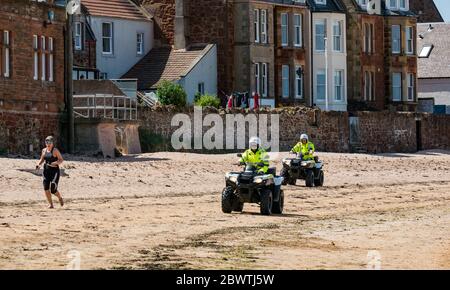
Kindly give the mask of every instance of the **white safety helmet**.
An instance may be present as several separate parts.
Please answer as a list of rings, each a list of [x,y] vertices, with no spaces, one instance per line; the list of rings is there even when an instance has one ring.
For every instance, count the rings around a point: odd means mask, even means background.
[[[255,150],[257,150],[261,144],[261,139],[257,137],[251,137],[249,141],[249,145],[250,149]]]
[[[309,138],[307,134],[302,134],[300,137],[300,141],[305,140],[308,142],[309,140]]]

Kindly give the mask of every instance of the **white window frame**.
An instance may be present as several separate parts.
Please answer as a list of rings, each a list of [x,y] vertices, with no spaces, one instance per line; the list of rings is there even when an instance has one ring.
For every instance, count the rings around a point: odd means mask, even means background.
[[[342,52],[343,50],[343,28],[342,21],[335,21],[333,24],[333,51],[336,52]],[[339,34],[336,34],[336,27],[338,28],[339,32]],[[337,49],[336,44],[340,45],[339,46]]]
[[[327,95],[326,90],[327,90],[327,86],[326,82],[327,82],[326,70],[324,69],[318,69],[316,73],[316,100],[319,101],[325,101],[325,99]],[[323,96],[319,96],[319,86],[322,87],[324,87],[324,94]],[[321,82],[319,85],[319,75],[323,75],[324,77],[324,81],[323,85]]]
[[[290,66],[288,65],[282,65],[282,70],[281,74],[282,78],[282,97],[286,99],[290,97]]]
[[[41,36],[41,81],[45,81],[47,76],[46,75],[46,40],[45,36]]]
[[[376,98],[374,97],[375,93],[374,91],[375,81],[374,72],[369,71],[365,71],[364,74],[364,100],[367,101],[372,101]]]
[[[408,93],[408,101],[414,101],[415,97],[415,75],[411,73],[408,73],[407,75]]]
[[[392,25],[391,27],[391,31],[392,53],[395,54],[400,54],[402,49],[401,32],[401,25]],[[398,26],[398,31],[399,35],[397,36],[400,38],[396,39],[394,37],[394,27],[397,28]],[[398,49],[396,48],[394,44],[397,43],[398,43]],[[397,40],[397,42],[394,41]]]
[[[399,8],[400,10],[404,10],[404,11],[408,10],[409,6],[409,0],[399,0]],[[402,6],[402,1],[404,1],[404,6]]]
[[[314,50],[317,52],[324,52],[325,50],[326,45],[325,41],[325,37],[327,29],[326,24],[326,20],[324,19],[320,19],[322,20],[316,20],[314,23]],[[324,29],[324,33],[319,35],[324,35],[321,41],[322,43],[323,41],[323,49],[318,49],[318,40],[319,34],[317,32],[317,26],[319,25],[323,25]]]
[[[49,37],[48,40],[49,55],[48,72],[49,73],[48,80],[51,82],[55,81],[54,80],[54,54],[53,56],[54,50],[54,41],[52,37]]]
[[[34,73],[33,74],[33,78],[34,80],[38,80],[39,78],[39,39],[37,35],[33,35],[33,52],[34,60],[33,69]]]
[[[399,73],[396,72],[392,73],[392,83],[391,87],[392,91],[392,101],[397,102],[403,101],[402,100],[402,90],[403,92],[402,84],[403,80],[402,79],[402,73]],[[400,76],[400,80],[399,85],[396,85],[394,80],[396,76]],[[398,89],[400,91],[398,97],[397,97],[395,93]]]
[[[281,13],[281,43],[283,47],[285,47],[289,45],[289,14],[287,13]]]
[[[406,26],[405,29],[405,39],[406,43],[405,46],[406,50],[406,54],[410,55],[414,54],[414,32],[414,28],[411,26]]]
[[[302,69],[302,66],[296,66],[295,69],[295,95],[296,99],[303,99],[303,86],[304,88],[303,80],[303,76],[301,75],[299,76],[297,72],[298,72],[299,69]],[[300,95],[299,93],[300,91]]]
[[[255,91],[256,91],[258,95],[262,95],[260,94],[261,90],[260,82],[261,78],[261,70],[260,63],[255,63]]]
[[[75,22],[75,37],[74,35],[75,41],[75,50],[82,50],[83,48],[82,39],[83,41],[82,32],[82,23],[80,22]]]
[[[268,64],[266,63],[262,63],[261,68],[261,84],[262,94],[260,94],[264,97],[267,97],[268,95]]]
[[[369,23],[365,23],[363,28],[364,30],[364,52],[368,54],[372,54],[374,51],[374,42],[373,40],[374,34],[373,24]]]
[[[102,54],[107,55],[112,55],[114,51],[113,45],[114,41],[114,35],[113,22],[102,22]],[[109,25],[110,29],[109,28],[110,34],[110,36],[105,36],[104,34],[103,27],[105,24]],[[105,51],[104,42],[105,39],[109,39],[110,50],[109,51]]]
[[[254,26],[255,40],[254,38],[255,43],[260,43],[260,10],[258,9],[254,9]]]
[[[392,9],[397,10],[399,9],[399,4],[398,2],[400,1],[396,0],[387,0],[388,3],[387,4],[388,8],[392,10]],[[395,2],[395,6],[392,5],[392,2]]]
[[[261,23],[261,43],[266,44],[268,43],[268,23],[267,25],[268,11],[263,9],[261,11],[260,21]]]
[[[3,34],[4,54],[4,60],[3,58],[4,66],[4,71],[3,75],[5,78],[9,78],[11,74],[10,69],[10,60],[11,62],[10,56],[11,36],[11,35],[10,31],[5,30],[4,32],[3,30]],[[1,73],[1,69],[0,71]]]
[[[334,75],[334,100],[340,102],[344,101],[345,84],[344,75],[344,70],[335,70]],[[340,94],[340,98],[338,98],[338,91]],[[339,83],[337,80],[338,76],[339,78]]]
[[[137,46],[137,55],[143,55],[144,53],[144,33],[139,32],[136,34]]]
[[[303,19],[302,14],[294,14],[294,34],[295,32],[294,41],[294,46],[297,47],[301,47],[303,46],[303,42],[302,23]]]

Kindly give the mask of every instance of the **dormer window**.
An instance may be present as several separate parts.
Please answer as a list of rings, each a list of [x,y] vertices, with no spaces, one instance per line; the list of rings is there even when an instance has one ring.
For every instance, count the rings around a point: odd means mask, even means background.
[[[388,8],[391,10],[408,10],[409,8],[409,0],[388,0]]]
[[[316,4],[326,5],[326,0],[315,0]]]
[[[388,0],[389,4],[389,9],[394,10],[398,9],[397,8],[397,1],[399,0]]]
[[[407,0],[399,0],[399,8],[402,10],[407,10]]]

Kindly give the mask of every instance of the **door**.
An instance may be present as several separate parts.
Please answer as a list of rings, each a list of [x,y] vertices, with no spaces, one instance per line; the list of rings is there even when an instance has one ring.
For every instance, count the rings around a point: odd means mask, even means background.
[[[416,137],[417,147],[417,151],[419,151],[423,150],[422,141],[422,131],[421,120],[416,120]]]
[[[353,146],[351,147],[360,145],[360,134],[359,117],[349,117],[350,125],[350,145]]]

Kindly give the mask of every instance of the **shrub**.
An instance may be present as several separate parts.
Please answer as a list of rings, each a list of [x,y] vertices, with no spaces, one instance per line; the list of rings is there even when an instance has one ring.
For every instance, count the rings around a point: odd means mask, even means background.
[[[197,99],[195,103],[196,106],[205,107],[210,107],[219,108],[221,103],[221,101],[218,97],[206,94]]]
[[[186,105],[186,99],[187,95],[181,85],[172,83],[173,82],[167,81],[163,81],[159,86],[157,90],[157,94],[159,101],[162,105],[174,105],[178,107],[182,107]]]

